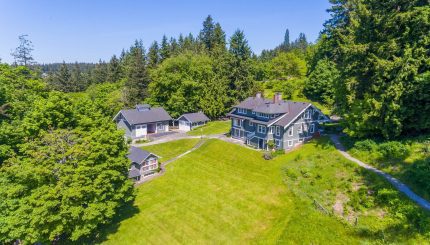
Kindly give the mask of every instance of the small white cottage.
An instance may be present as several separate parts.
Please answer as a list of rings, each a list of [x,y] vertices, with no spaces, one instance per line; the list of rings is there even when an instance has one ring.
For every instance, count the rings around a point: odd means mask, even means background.
[[[179,130],[184,131],[189,131],[195,128],[206,124],[206,123],[211,120],[202,112],[199,112],[195,113],[187,113],[180,116],[177,120],[179,123]]]

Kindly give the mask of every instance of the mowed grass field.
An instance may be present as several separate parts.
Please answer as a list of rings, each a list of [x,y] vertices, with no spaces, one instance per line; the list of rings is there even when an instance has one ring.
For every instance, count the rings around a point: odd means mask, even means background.
[[[189,150],[195,146],[200,139],[182,139],[174,141],[173,141],[161,144],[146,146],[142,147],[142,149],[146,150],[155,154],[161,157],[160,162],[162,162],[168,160],[177,156]]]
[[[209,122],[205,125],[197,128],[191,131],[187,132],[188,135],[196,136],[201,135],[222,134],[226,133],[230,130],[231,126],[231,121],[227,120],[228,121],[211,121]]]
[[[348,197],[353,199],[356,185],[367,186],[375,192],[383,188],[393,191],[391,187],[377,177],[362,173],[356,166],[342,158],[324,138],[305,145],[299,149],[269,161],[263,160],[260,152],[218,140],[209,140],[197,150],[168,165],[164,175],[138,187],[133,209],[105,231],[102,241],[108,244],[166,244],[227,243],[231,244],[254,243],[355,244],[365,242],[425,242],[424,231],[418,234],[406,218],[383,205],[376,205],[363,211],[353,209],[347,202]],[[346,211],[333,215],[327,214],[315,207],[314,200],[331,212],[333,206],[338,210],[340,204]],[[408,204],[414,211],[416,207],[394,191],[393,197]],[[170,143],[157,145],[160,149],[169,147]],[[350,220],[354,217],[358,217],[358,222]]]

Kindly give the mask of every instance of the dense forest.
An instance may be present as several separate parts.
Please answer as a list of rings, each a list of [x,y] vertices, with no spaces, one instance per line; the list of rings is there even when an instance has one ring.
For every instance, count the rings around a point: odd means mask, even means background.
[[[23,37],[16,53],[15,65],[0,64],[0,186],[0,210],[0,240],[5,243],[20,239],[31,243],[79,239],[92,235],[100,225],[109,223],[119,207],[133,199],[132,183],[127,180],[128,161],[125,156],[128,150],[121,131],[117,131],[111,118],[121,109],[143,103],[162,106],[174,117],[186,112],[204,111],[211,119],[223,117],[235,103],[259,91],[280,91],[286,99],[315,101],[341,117],[345,132],[354,137],[380,137],[389,139],[430,130],[430,7],[427,0],[364,1],[332,0],[331,15],[315,44],[309,43],[302,32],[296,40],[290,41],[288,28],[283,41],[276,47],[264,51],[259,55],[254,54],[243,31],[237,30],[228,38],[221,26],[208,15],[199,33],[171,37],[163,36],[160,42],[155,41],[146,49],[140,40],[108,61],[101,61],[95,64],[81,63],[36,65],[28,51],[32,51],[31,43]]]

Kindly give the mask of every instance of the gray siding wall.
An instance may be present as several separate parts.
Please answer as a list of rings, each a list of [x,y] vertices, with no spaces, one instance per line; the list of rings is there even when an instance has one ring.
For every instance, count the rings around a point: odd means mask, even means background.
[[[269,127],[262,124],[261,125],[266,128],[265,133],[259,133],[257,128],[259,124],[256,123],[250,124],[250,120],[244,118],[242,127],[236,126],[233,125],[233,118],[232,116],[231,125],[232,129],[235,128],[240,130],[244,132],[244,136],[243,140],[246,140],[246,135],[255,132],[255,137],[251,140],[251,144],[256,145],[258,144],[258,139],[261,138],[267,140],[273,139],[277,145],[277,148],[282,149],[289,149],[293,148],[297,144],[303,142],[311,138],[315,132],[317,132],[319,128],[319,125],[317,121],[319,118],[320,113],[312,106],[311,106],[298,117],[289,127],[285,128],[281,126],[273,126],[273,134],[269,134]],[[246,114],[237,113],[237,111],[234,112],[234,114],[256,118],[256,115],[251,113],[251,110],[248,110]],[[311,118],[307,119],[304,118],[304,114],[311,109]],[[309,133],[312,123],[314,128],[313,133]],[[276,135],[276,128],[279,127],[280,133],[279,135]],[[293,128],[292,135],[289,135],[289,130]],[[288,143],[293,143],[290,147]],[[300,133],[300,128],[302,129]],[[233,134],[233,130],[231,133]]]
[[[306,111],[303,113],[292,123],[285,129],[284,134],[283,141],[284,149],[289,149],[293,148],[297,144],[303,142],[310,139],[319,129],[319,125],[317,121],[319,116],[319,112],[318,112],[311,107],[306,110],[311,110],[315,112],[311,114],[311,119],[304,119],[304,115]],[[314,128],[313,133],[310,132],[311,126],[312,124]],[[289,147],[289,141],[291,141],[293,145]],[[289,134],[290,129],[292,129],[292,135]]]
[[[125,131],[125,136],[129,138],[132,138],[132,131],[131,127],[128,123],[123,117],[120,113],[116,121],[117,123],[117,128]]]

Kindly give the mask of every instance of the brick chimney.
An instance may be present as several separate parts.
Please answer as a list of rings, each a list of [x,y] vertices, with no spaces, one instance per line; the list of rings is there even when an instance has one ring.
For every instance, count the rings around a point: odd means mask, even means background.
[[[279,103],[282,99],[282,94],[278,92],[276,92],[273,97],[273,103]]]
[[[261,92],[257,92],[256,94],[256,98],[261,98],[262,97],[262,93]]]

